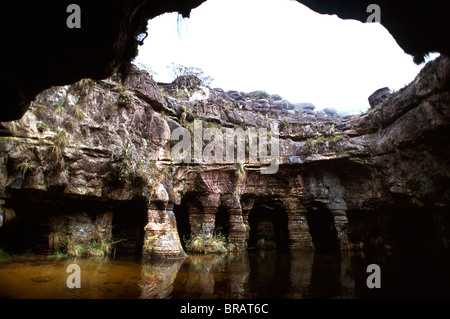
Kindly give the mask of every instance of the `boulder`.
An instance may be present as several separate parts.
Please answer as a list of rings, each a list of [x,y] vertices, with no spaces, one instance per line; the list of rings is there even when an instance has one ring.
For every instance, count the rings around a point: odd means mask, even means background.
[[[300,108],[304,110],[306,109],[309,110],[314,110],[315,108],[314,104],[310,103],[294,103],[295,106]]]
[[[271,95],[271,96],[274,101],[278,101],[283,99],[282,98],[281,96],[277,94],[275,94]]]
[[[374,108],[381,104],[388,99],[391,93],[391,91],[388,87],[384,87],[375,91],[372,95],[369,96],[368,100],[371,107],[372,108]]]
[[[336,109],[331,107],[326,107],[328,108],[324,108],[323,111],[327,114],[332,116],[336,116],[338,112],[337,111]]]
[[[264,106],[269,106],[270,104],[270,102],[266,99],[259,99],[255,102]]]
[[[229,91],[225,94],[228,94],[226,95],[236,101],[243,101],[245,100],[243,96],[242,96],[240,92],[236,91]]]
[[[272,106],[273,108],[281,110],[282,109],[286,109],[288,108],[288,104],[287,101],[283,100],[275,100],[272,104]]]

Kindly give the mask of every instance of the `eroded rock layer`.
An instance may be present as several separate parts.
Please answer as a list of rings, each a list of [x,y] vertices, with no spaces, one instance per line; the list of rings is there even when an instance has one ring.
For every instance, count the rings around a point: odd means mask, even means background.
[[[53,87],[39,94],[21,121],[3,123],[10,133],[0,137],[1,239],[5,246],[14,246],[11,235],[25,247],[29,244],[44,251],[49,249],[47,241],[51,239],[51,249],[70,244],[69,254],[94,255],[110,254],[113,245],[121,252],[142,254],[152,258],[176,258],[185,256],[187,236],[201,236],[207,245],[214,245],[213,239],[219,229],[225,236],[228,250],[239,251],[246,249],[403,249],[409,240],[436,247],[447,247],[449,242],[450,169],[448,140],[450,127],[450,59],[442,56],[426,65],[414,81],[400,91],[389,94],[381,103],[361,115],[342,116],[316,112],[312,106],[293,104],[276,95],[259,92],[244,93],[197,86],[181,91],[176,82],[170,84],[156,83],[146,72],[133,67],[123,84],[117,76],[98,81],[84,79],[72,85]],[[244,162],[210,150],[212,139],[206,139],[207,133],[223,134],[223,146],[229,129],[247,132],[252,129],[269,135],[279,130],[278,170],[272,174],[261,174],[271,163],[261,157],[251,162],[252,144],[247,140]],[[181,127],[191,134],[192,155],[199,144],[203,154],[213,154],[216,162],[198,161],[177,162],[171,152],[180,140],[172,137]],[[201,138],[198,145],[195,135],[200,125]]]

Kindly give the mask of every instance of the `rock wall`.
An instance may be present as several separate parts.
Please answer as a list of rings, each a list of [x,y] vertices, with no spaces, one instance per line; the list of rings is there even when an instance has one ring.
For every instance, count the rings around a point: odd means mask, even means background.
[[[53,87],[39,94],[21,120],[2,124],[7,129],[0,138],[0,155],[1,215],[3,223],[0,234],[14,223],[22,211],[33,210],[33,202],[82,203],[97,208],[82,224],[92,231],[87,241],[92,244],[104,227],[115,226],[122,230],[112,232],[106,239],[152,258],[177,258],[185,256],[183,237],[186,233],[203,237],[207,245],[211,245],[218,228],[224,230],[229,250],[240,251],[247,248],[278,249],[390,249],[399,247],[402,219],[417,218],[431,225],[433,236],[427,238],[433,245],[447,247],[450,197],[449,187],[450,169],[448,160],[450,59],[442,56],[424,67],[414,81],[401,90],[387,95],[382,103],[361,115],[342,116],[314,111],[314,106],[295,104],[264,92],[237,92],[198,86],[185,91],[173,84],[157,83],[145,72],[133,67],[122,84],[117,76],[98,81],[84,79],[72,85]],[[178,127],[195,134],[197,123],[201,123],[203,137],[210,128],[227,136],[227,129],[265,129],[269,132],[279,131],[279,168],[275,174],[260,174],[271,163],[264,160],[228,161],[225,154],[216,158],[216,162],[176,162],[171,153],[178,140],[172,140],[172,134]],[[48,224],[52,215],[71,220],[63,232],[68,237],[84,207],[68,211],[58,210],[55,205],[41,215],[41,224]],[[99,227],[100,216],[108,216],[110,224]],[[204,139],[200,145],[204,152],[210,143]],[[50,235],[51,230],[42,229],[40,236]],[[252,148],[249,142],[245,154],[250,154]],[[194,155],[196,142],[193,138],[191,146]],[[137,230],[128,243],[124,240]],[[12,218],[11,211],[17,211],[17,218]]]

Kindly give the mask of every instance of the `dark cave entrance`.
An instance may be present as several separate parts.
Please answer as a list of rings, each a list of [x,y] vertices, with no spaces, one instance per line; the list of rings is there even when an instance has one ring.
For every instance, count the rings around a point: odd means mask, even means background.
[[[219,206],[215,219],[215,233],[220,233],[224,235],[228,238],[229,232],[229,214],[227,210],[224,206]]]
[[[339,244],[337,234],[334,223],[334,218],[331,212],[327,209],[322,206],[318,206],[313,210],[307,211],[306,216],[315,250],[322,252],[339,252]]]
[[[3,211],[7,210],[10,212],[14,212],[14,216],[10,221],[4,222],[0,230],[0,248],[11,254],[22,254],[26,253],[41,254],[48,252],[49,248],[48,235],[50,231],[49,221],[55,214],[58,210],[60,211],[64,208],[55,206],[50,203],[26,201],[22,199],[17,199],[13,198],[7,200],[5,206],[2,207]]]
[[[278,203],[272,203],[268,201],[260,201],[255,203],[249,214],[249,221],[250,231],[248,243],[248,248],[267,249],[275,249],[278,251],[285,251],[289,249],[289,237],[287,211]]]
[[[113,241],[117,242],[115,245],[115,252],[116,256],[120,256],[124,255],[129,256],[133,256],[137,258],[141,257],[145,233],[144,228],[148,221],[147,218],[147,206],[144,200],[140,199],[141,200],[134,200],[115,204],[113,208],[112,233]]]
[[[37,192],[19,191],[21,192],[13,192],[2,208],[14,211],[15,217],[11,220],[4,223],[0,230],[0,248],[11,254],[56,254],[55,248],[50,246],[50,236],[58,234],[63,238],[72,234],[91,242],[98,241],[103,238],[114,243],[110,254],[141,256],[144,234],[144,228],[147,222],[147,209],[144,200],[135,200],[123,202],[115,201],[100,201],[93,199],[70,197],[47,196],[43,193]],[[99,226],[104,222],[105,230],[111,234],[104,237],[99,237]],[[61,239],[64,243],[67,239]],[[62,247],[60,251],[66,250]]]
[[[173,211],[175,216],[178,234],[183,248],[186,252],[186,239],[190,238],[191,232],[191,228],[190,224],[189,215],[190,210],[199,210],[201,206],[199,202],[196,199],[195,195],[191,194],[186,194],[182,199],[180,205],[174,205]]]

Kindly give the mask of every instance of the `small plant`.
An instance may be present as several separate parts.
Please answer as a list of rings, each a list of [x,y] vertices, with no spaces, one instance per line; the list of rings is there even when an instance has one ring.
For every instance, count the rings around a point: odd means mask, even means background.
[[[39,132],[42,133],[50,129],[50,126],[46,123],[42,121],[38,121],[40,120],[36,121],[36,125]]]
[[[72,243],[72,242],[68,244],[67,249],[67,254],[70,256],[76,257],[80,257],[84,255],[86,251],[86,249],[80,244]]]
[[[239,176],[237,177],[240,178],[245,178],[247,174],[246,168],[244,163],[238,163],[235,171],[235,175]]]
[[[133,95],[127,88],[118,83],[112,90],[119,93],[118,99],[117,101],[117,105],[121,107],[127,108],[127,109],[131,107],[133,103]]]
[[[35,105],[36,110],[36,114],[41,117],[45,116],[47,109],[48,108],[44,105],[42,104],[39,104]]]
[[[14,209],[5,207],[2,207],[0,211],[1,214],[2,212],[4,222],[8,222],[15,218],[16,218],[16,213]]]
[[[302,117],[303,113],[303,111],[299,108],[295,108],[295,112],[298,117]]]
[[[133,146],[132,144],[127,142],[121,157],[121,162],[119,163],[119,167],[120,171],[119,174],[119,180],[128,184],[131,184],[136,174],[136,165],[133,160],[131,147]]]
[[[269,101],[273,101],[273,99],[270,94],[266,92],[261,90],[256,90],[258,91],[249,92],[251,93],[245,94],[253,101],[255,101],[261,99],[265,99]]]
[[[126,90],[123,90],[119,95],[118,100],[118,104],[119,106],[127,108],[127,109],[131,107],[133,102],[133,97],[131,93]]]
[[[55,230],[48,235],[48,239],[49,247],[50,249],[54,249],[57,253],[58,252],[66,246],[67,242],[67,237],[65,233],[61,230]]]
[[[86,253],[88,256],[95,257],[104,257],[105,255],[105,253],[102,248],[102,243],[100,242],[94,241],[90,244],[92,245],[87,249]]]
[[[80,104],[76,104],[74,108],[74,114],[76,118],[80,120],[84,118],[85,115],[84,110],[84,106]]]
[[[189,90],[195,89],[201,85],[205,86],[209,86],[213,80],[213,78],[204,74],[206,73],[200,68],[196,67],[189,67],[178,64],[172,63],[172,65],[167,68],[171,68],[171,73],[175,80],[177,87],[183,89],[185,88]],[[179,79],[179,81],[176,80]]]
[[[219,254],[227,252],[227,248],[226,237],[220,231],[216,231],[212,235],[208,237],[204,234],[200,234],[196,235],[190,234],[190,236],[184,238],[186,245],[186,250],[190,252],[197,253],[205,253],[203,254],[212,253],[219,253]]]
[[[65,148],[67,144],[66,132],[63,130],[61,130],[52,137],[53,144],[51,150],[52,154],[55,156],[57,164],[61,164],[63,163],[63,159],[62,155]]]
[[[16,165],[16,170],[21,174],[22,178],[23,179],[24,179],[26,174],[29,170],[33,170],[36,169],[36,164],[35,162],[30,160],[27,160]]]
[[[53,111],[54,115],[60,115],[63,111],[64,106],[64,102],[60,102],[55,105],[54,113]]]
[[[281,124],[285,127],[289,125],[289,123],[288,118],[284,115],[283,114]]]
[[[47,259],[64,259],[68,258],[68,254],[66,253],[61,252],[57,252],[56,254],[49,255],[48,254]]]
[[[6,252],[2,249],[0,247],[0,260],[3,259],[8,259],[12,258],[11,255]]]

